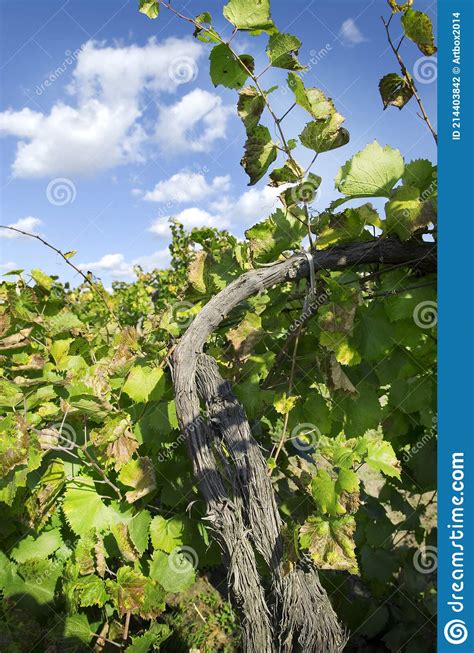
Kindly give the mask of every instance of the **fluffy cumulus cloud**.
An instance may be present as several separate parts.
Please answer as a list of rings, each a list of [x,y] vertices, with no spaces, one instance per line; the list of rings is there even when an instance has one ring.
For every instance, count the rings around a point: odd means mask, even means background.
[[[215,140],[224,138],[226,133],[226,127],[229,117],[234,114],[234,109],[224,105],[222,99],[215,94],[201,89],[195,89],[170,106],[161,109],[156,131],[156,139],[165,151],[175,153],[189,151],[200,152],[207,151]]]
[[[266,218],[280,205],[278,197],[283,188],[273,188],[266,186],[260,189],[253,188],[243,193],[240,197],[236,198],[226,195],[209,203],[209,211],[194,206],[175,213],[155,219],[149,229],[154,234],[161,237],[169,236],[170,232],[169,220],[172,218],[180,222],[188,229],[195,227],[208,226],[224,229],[230,229],[235,233],[239,233],[256,222]]]
[[[32,234],[38,235],[38,231],[37,228],[42,224],[41,220],[37,218],[32,216],[28,216],[20,219],[14,223],[9,224],[10,227]],[[4,229],[0,229],[0,237],[10,239],[22,238],[27,237],[17,232]]]
[[[149,134],[149,123],[157,124],[156,139],[164,146],[172,146],[176,142],[176,150],[189,148],[198,151],[208,150],[216,139],[225,137],[226,125],[230,112],[217,95],[198,89],[189,92],[177,102],[172,102],[169,106],[161,100],[162,95],[175,93],[182,83],[193,81],[197,73],[199,62],[204,53],[202,46],[192,40],[172,37],[159,42],[153,38],[144,46],[111,47],[92,41],[85,44],[78,56],[72,82],[66,87],[69,94],[68,101],[57,101],[48,113],[26,108],[18,111],[10,109],[0,113],[0,134],[14,136],[19,140],[12,170],[15,177],[38,177],[52,175],[72,175],[91,174],[126,163],[143,161],[145,157],[145,142],[154,134]],[[169,119],[175,122],[170,130]]]
[[[171,217],[181,223],[187,230],[197,227],[216,227],[220,229],[224,229],[230,226],[230,221],[225,217],[218,215],[214,215],[203,209],[196,207],[190,207],[176,213],[172,216],[160,218],[156,219],[150,226],[149,231],[159,236],[170,236],[170,227],[169,220]]]
[[[368,41],[369,39],[363,34],[358,26],[352,18],[347,18],[342,24],[340,29],[339,36],[345,45],[350,46],[354,46]]]
[[[83,270],[91,271],[98,276],[105,275],[111,278],[118,279],[131,279],[135,276],[133,270],[135,266],[140,266],[146,272],[159,268],[164,268],[170,263],[170,253],[167,247],[155,252],[149,255],[145,255],[128,261],[122,253],[113,253],[102,256],[99,260],[86,263],[80,263],[78,267]]]
[[[147,192],[144,196],[144,200],[166,203],[164,202],[182,203],[196,201],[218,192],[225,192],[229,190],[230,184],[230,175],[214,177],[211,182],[208,182],[203,174],[182,171],[171,176],[169,179],[160,181],[152,191]]]

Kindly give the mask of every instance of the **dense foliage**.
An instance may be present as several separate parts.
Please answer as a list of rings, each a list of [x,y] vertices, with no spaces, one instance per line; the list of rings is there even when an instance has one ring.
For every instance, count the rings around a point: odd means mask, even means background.
[[[295,102],[310,118],[298,140],[286,137],[270,106],[271,90],[260,89],[251,55],[238,55],[217,33],[208,12],[195,18],[195,37],[209,44],[211,81],[239,91],[237,110],[247,133],[242,164],[253,185],[269,172],[270,185],[281,186],[281,208],[248,230],[244,241],[207,227],[187,233],[174,223],[171,269],[148,274],[138,269],[135,283],[116,283],[110,293],[93,279],[74,289],[39,270],[10,272],[0,286],[1,525],[0,582],[4,597],[1,651],[112,650],[117,643],[130,653],[152,650],[235,650],[238,635],[231,610],[218,596],[196,592],[196,579],[219,573],[219,554],[206,527],[205,508],[196,487],[183,436],[179,433],[168,361],[174,344],[203,305],[239,275],[300,250],[306,238],[320,250],[337,244],[395,237],[403,241],[435,234],[436,170],[428,160],[406,161],[397,149],[371,142],[342,166],[335,181],[340,197],[321,214],[311,208],[321,179],[295,160],[300,145],[318,155],[348,143],[349,135],[331,99],[304,84],[304,65],[298,60],[299,39],[279,32],[270,17],[268,1],[229,0],[223,16],[236,28],[267,39],[268,63],[285,71]],[[334,272],[318,271],[313,282],[288,283],[256,295],[229,315],[207,344],[207,349],[218,361],[223,375],[231,380],[266,457],[285,523],[289,565],[305,550],[316,562],[338,613],[358,641],[377,642],[371,650],[431,650],[435,609],[434,567],[428,563],[436,540],[432,510],[435,499],[435,279],[406,264],[397,266],[370,265]],[[393,13],[401,13],[407,36],[425,53],[433,53],[431,23],[425,14],[391,2]],[[402,85],[396,93],[385,77],[380,88],[386,104],[403,105],[408,97]],[[280,138],[276,143],[261,118],[265,109],[276,122]],[[141,10],[152,18],[158,17],[160,3],[141,0]],[[385,215],[378,215],[369,198],[385,198]],[[192,619],[183,607],[190,598],[201,605]],[[198,628],[203,603],[209,609]]]

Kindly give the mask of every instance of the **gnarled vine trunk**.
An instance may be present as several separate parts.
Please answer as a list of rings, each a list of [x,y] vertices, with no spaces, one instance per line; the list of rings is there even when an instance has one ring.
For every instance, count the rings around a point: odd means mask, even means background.
[[[207,519],[222,552],[232,598],[241,618],[243,650],[249,653],[290,653],[297,651],[308,653],[337,653],[343,650],[347,637],[320,582],[317,570],[309,558],[289,567],[285,563],[281,532],[282,524],[266,464],[260,449],[253,437],[243,408],[234,396],[230,383],[221,377],[215,359],[203,353],[206,340],[228,314],[245,299],[274,285],[308,276],[310,265],[306,254],[298,254],[283,262],[245,273],[210,300],[196,317],[176,347],[173,357],[173,379],[179,425],[186,439],[198,483],[207,505]],[[370,263],[405,264],[424,273],[434,271],[436,266],[435,244],[415,240],[404,243],[389,238],[367,243],[357,243],[311,252],[314,269],[337,270]],[[257,554],[266,564],[270,580],[265,584],[258,573]],[[201,416],[201,404],[206,409],[206,419]]]

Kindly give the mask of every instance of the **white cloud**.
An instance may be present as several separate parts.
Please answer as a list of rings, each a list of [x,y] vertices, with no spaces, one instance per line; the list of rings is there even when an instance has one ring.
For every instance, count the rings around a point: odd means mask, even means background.
[[[342,24],[340,30],[339,35],[345,45],[354,46],[368,41],[369,39],[363,35],[359,28],[355,22],[352,18],[347,18]]]
[[[230,116],[234,114],[234,109],[224,105],[222,99],[217,95],[201,89],[194,89],[173,105],[162,107],[156,129],[156,139],[166,152],[177,153],[191,150],[197,152],[208,151],[216,140],[225,138],[227,122]]]
[[[16,136],[19,140],[12,170],[15,177],[38,177],[52,175],[74,175],[91,174],[126,163],[143,161],[145,157],[145,144],[149,139],[147,128],[149,117],[144,115],[144,107],[163,93],[174,93],[183,80],[183,65],[190,81],[194,78],[199,59],[205,52],[200,44],[189,39],[169,38],[159,43],[151,38],[145,46],[112,47],[92,41],[86,43],[78,56],[72,83],[67,87],[71,98],[66,102],[57,101],[48,114],[26,108],[19,111],[10,109],[0,113],[0,134]],[[196,89],[171,106],[161,105],[159,111],[157,138],[162,145],[173,147],[176,142],[181,150],[189,146],[196,151],[208,150],[217,138],[224,138],[226,125],[231,109],[222,105],[222,100],[215,94]],[[168,120],[173,120],[171,129]]]
[[[31,234],[38,235],[37,228],[42,224],[41,220],[33,216],[29,216],[24,218],[19,219],[17,222],[9,224],[8,226],[27,232]],[[0,229],[0,237],[10,239],[25,238],[28,236],[24,236],[16,232],[4,229]]]
[[[182,223],[186,229],[208,226],[224,229],[230,228],[235,232],[242,230],[258,221],[262,220],[269,216],[280,204],[278,197],[284,187],[276,188],[266,186],[260,189],[252,188],[236,199],[226,196],[208,205],[212,212],[196,207],[190,207],[172,215],[157,218],[148,230],[159,236],[169,236],[170,232],[169,218],[173,218]]]
[[[4,263],[0,263],[0,270],[10,271],[15,270],[19,268],[19,266],[16,262],[8,261]]]
[[[152,191],[147,192],[144,197],[145,200],[159,202],[168,202],[183,203],[201,199],[217,192],[225,192],[229,190],[230,184],[230,176],[216,176],[209,184],[204,175],[196,173],[182,171],[175,174],[168,179],[159,182]]]
[[[231,225],[228,219],[219,215],[213,215],[207,211],[196,207],[191,207],[185,209],[178,213],[171,216],[182,224],[187,230],[197,227],[204,227],[206,226],[224,229]],[[149,231],[159,236],[168,236],[170,232],[169,217],[157,218],[150,226]]]
[[[85,263],[81,263],[77,266],[83,270],[91,271],[99,276],[103,274],[112,278],[131,279],[135,276],[133,270],[134,266],[140,266],[146,272],[159,268],[166,268],[170,261],[170,253],[167,247],[148,255],[144,255],[128,261],[122,253],[106,254],[96,261]]]

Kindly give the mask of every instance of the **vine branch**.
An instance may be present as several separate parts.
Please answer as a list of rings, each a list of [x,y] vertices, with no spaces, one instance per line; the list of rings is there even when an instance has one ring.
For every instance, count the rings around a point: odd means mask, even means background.
[[[429,129],[437,145],[438,142],[438,137],[431,123],[412,77],[408,71],[404,62],[399,52],[399,49],[404,38],[403,36],[396,48],[394,44],[390,32],[390,24],[393,14],[392,14],[387,22],[382,15],[381,19],[385,29],[389,45],[397,59],[402,73],[419,106],[422,115],[420,116],[424,121]]]

